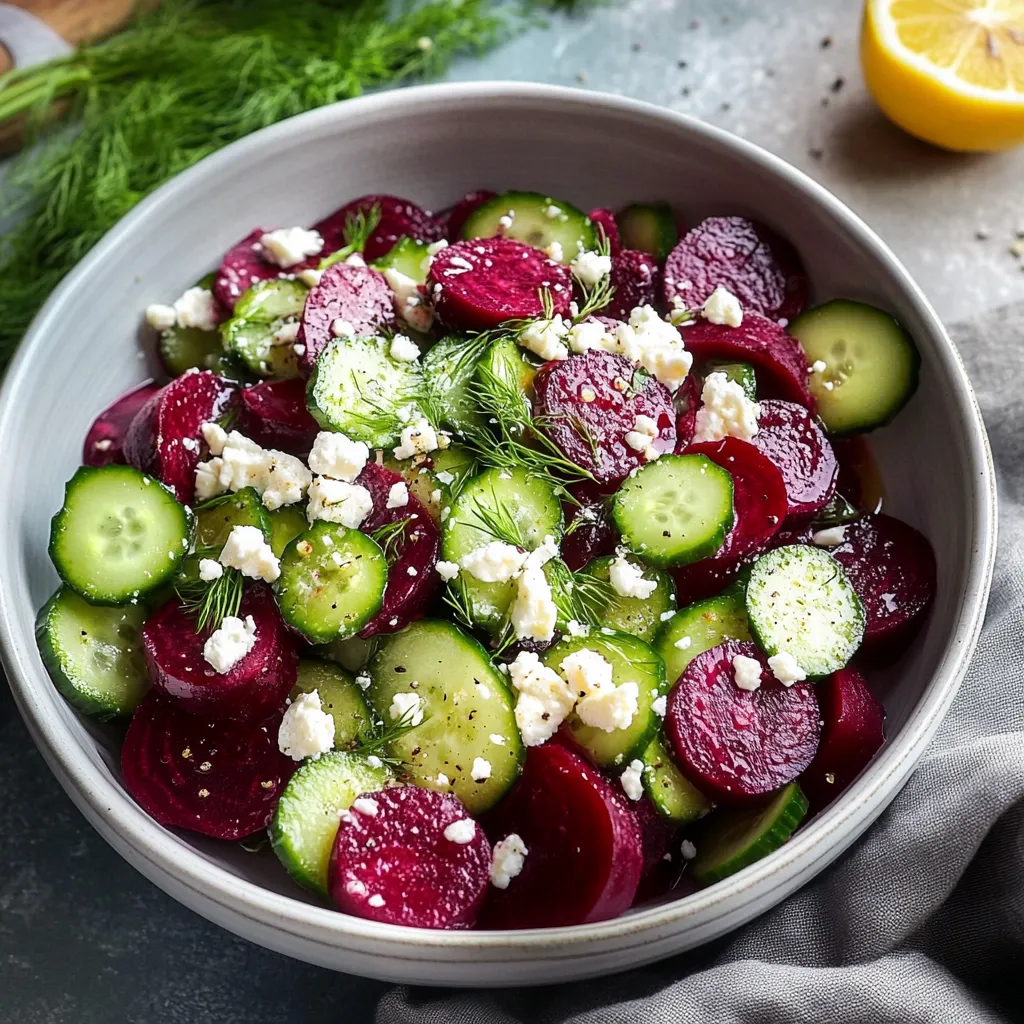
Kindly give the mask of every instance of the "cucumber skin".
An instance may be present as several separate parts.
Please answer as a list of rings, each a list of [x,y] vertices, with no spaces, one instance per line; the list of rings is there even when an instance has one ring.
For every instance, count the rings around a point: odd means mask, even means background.
[[[645,252],[661,264],[678,242],[678,231],[671,208],[666,202],[647,204],[633,204],[620,211],[615,217],[624,248]],[[639,238],[641,231],[634,228],[633,222],[643,220],[643,230],[652,237],[648,240]]]
[[[322,702],[322,709],[333,716],[335,724],[334,750],[342,750],[353,748],[358,744],[360,737],[371,724],[371,713],[366,701],[351,675],[334,662],[304,657],[299,663],[297,680],[289,696],[293,701],[301,694],[316,691]]]
[[[652,645],[660,625],[660,614],[675,609],[675,585],[670,575],[663,570],[652,566],[643,565],[645,580],[654,577],[658,583],[658,587],[647,600],[621,596],[612,589],[610,599],[601,614],[602,625],[626,633]],[[579,571],[589,576],[607,582],[610,578],[610,566],[615,556],[608,555],[593,559]],[[650,620],[642,632],[629,626],[641,624],[645,613]]]
[[[194,509],[196,516],[195,540],[197,548],[223,546],[235,525],[251,525],[260,529],[265,539],[269,540],[272,533],[271,518],[254,487],[245,487],[231,495],[226,496],[227,500],[214,499],[217,503],[205,508],[201,505]],[[218,527],[215,521],[222,518],[222,524]]]
[[[729,639],[745,641],[752,639],[749,628],[731,628],[737,623],[729,621],[722,612],[730,613],[729,618],[742,617],[743,621],[747,621],[743,588],[735,584],[717,596],[704,599],[679,610],[672,618],[662,623],[655,638],[653,645],[665,662],[667,676],[671,685],[675,683],[688,665],[696,656]],[[683,652],[673,645],[684,635],[691,635],[690,628],[678,633],[678,627],[695,616],[700,617],[708,613],[715,615],[713,627],[702,627],[702,632],[711,632],[713,628],[717,636],[710,637],[716,641],[706,647],[694,642]],[[730,628],[721,629],[723,622]]]
[[[642,783],[645,791],[659,814],[676,825],[688,824],[703,817],[712,810],[713,804],[688,781],[674,762],[660,736],[655,736],[648,744],[641,759],[644,764]],[[689,802],[690,806],[682,813],[674,813],[668,808],[664,796],[658,792],[658,773],[664,770],[658,762],[668,763],[669,773],[678,776],[678,781],[673,778],[673,784],[685,790],[679,802]]]

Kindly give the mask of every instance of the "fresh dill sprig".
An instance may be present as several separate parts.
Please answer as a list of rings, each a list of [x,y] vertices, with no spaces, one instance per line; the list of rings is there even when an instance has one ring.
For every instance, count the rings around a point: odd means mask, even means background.
[[[382,720],[371,718],[369,725],[360,733],[359,742],[353,753],[365,757],[373,755],[393,769],[400,770],[405,766],[405,762],[387,753],[387,748],[396,740],[421,724],[429,720],[429,716],[425,715],[420,723],[414,724],[414,719],[418,710],[422,711],[422,703],[407,708],[398,719],[389,725],[385,725]]]
[[[577,277],[576,282],[582,293],[582,302],[577,303],[577,311],[572,317],[573,324],[580,323],[588,317],[597,313],[609,305],[615,294],[615,286],[611,283],[611,274],[606,274],[601,279],[591,286],[583,285]],[[595,251],[601,256],[610,256],[610,240],[602,231]]]
[[[413,520],[412,515],[402,519],[382,526],[367,534],[382,548],[387,565],[391,566],[398,560],[405,537],[405,529]]]
[[[355,253],[363,253],[369,237],[380,223],[381,213],[380,203],[374,203],[366,212],[360,210],[346,218],[344,233],[346,244],[320,261],[318,265],[319,270],[325,270],[337,263],[342,262]]]
[[[550,288],[546,287],[542,287],[538,289],[538,296],[542,306],[543,320],[549,320],[553,319],[555,310],[553,297]]]
[[[468,629],[473,629],[475,625],[472,610],[472,604],[464,580],[459,576],[449,581],[443,596],[443,601],[451,610],[456,620]]]
[[[490,505],[478,501],[474,504],[473,515],[477,521],[466,518],[462,520],[463,525],[487,534],[495,540],[523,549],[528,549],[530,545],[520,525],[504,503],[498,499],[492,487]]]
[[[224,567],[222,575],[213,581],[207,582],[197,579],[180,581],[174,588],[186,611],[197,617],[196,632],[200,633],[211,627],[219,628],[225,617],[238,616],[243,595],[243,578],[240,572],[234,568]]]
[[[596,627],[600,625],[604,613],[613,595],[611,584],[584,573],[573,573],[561,559],[552,559],[546,566],[548,580],[552,591],[552,598],[558,610],[560,619],[566,622],[573,621],[589,626]]]

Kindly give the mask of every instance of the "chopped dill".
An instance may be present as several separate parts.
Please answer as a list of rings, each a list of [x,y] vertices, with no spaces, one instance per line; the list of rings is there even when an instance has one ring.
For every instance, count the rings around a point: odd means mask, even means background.
[[[243,579],[240,572],[234,568],[224,567],[222,575],[213,581],[207,582],[197,578],[179,581],[175,586],[175,590],[185,609],[197,618],[196,632],[201,633],[211,627],[219,628],[225,617],[238,616],[243,594]],[[207,557],[207,553],[196,552],[198,557]],[[216,553],[211,553],[211,557],[216,557]]]

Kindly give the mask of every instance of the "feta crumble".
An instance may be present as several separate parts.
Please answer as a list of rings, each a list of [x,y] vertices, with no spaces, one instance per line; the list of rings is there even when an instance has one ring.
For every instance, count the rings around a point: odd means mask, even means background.
[[[606,732],[612,732],[618,729],[625,729],[630,726],[638,710],[639,687],[636,682],[631,681],[585,696],[577,703],[576,712],[583,723]]]
[[[632,429],[625,434],[624,439],[626,444],[635,451],[644,452],[659,438],[660,432],[656,420],[643,414],[639,414],[636,418]]]
[[[643,761],[634,758],[620,776],[620,784],[627,797],[632,801],[639,801],[643,794],[642,778],[644,767]]]
[[[414,727],[419,725],[423,722],[424,716],[421,697],[417,694],[412,692],[399,692],[394,695],[389,710],[389,715],[393,721],[398,721],[403,719]]]
[[[283,268],[289,268],[302,261],[307,257],[319,254],[323,249],[324,241],[318,232],[300,227],[279,228],[263,234],[260,239],[264,254],[270,261]]]
[[[735,682],[737,687],[748,692],[756,691],[761,686],[762,668],[761,663],[756,659],[741,655],[737,655],[732,660]]]
[[[741,385],[729,379],[725,373],[715,371],[709,374],[705,379],[702,392],[702,406],[696,413],[694,442],[716,441],[728,436],[734,436],[750,442],[758,431],[759,405],[747,397]]]
[[[692,638],[689,636],[685,636],[674,642],[673,646],[677,649],[682,650],[688,649],[692,644]]]
[[[604,323],[597,320],[586,320],[571,327],[568,332],[566,340],[571,351],[577,354],[583,354],[592,350],[599,350],[616,351],[616,340],[608,331]]]
[[[627,559],[625,553],[620,550],[610,565],[610,582],[613,589],[619,596],[644,600],[648,600],[657,589],[658,585],[657,580],[648,580],[643,578],[643,570],[637,565]]]
[[[177,325],[183,328],[191,328],[209,332],[216,330],[219,320],[217,303],[211,290],[200,287],[193,287],[186,290],[173,304]]]
[[[653,701],[651,707],[655,714],[662,718],[665,717],[667,710],[667,695],[662,694]]]
[[[157,331],[164,332],[176,326],[177,316],[173,306],[159,303],[154,303],[147,306],[145,316],[147,323]]]
[[[810,371],[815,374],[819,374],[824,373],[827,368],[827,364],[824,360],[818,359],[813,362],[810,368]]]
[[[508,667],[510,681],[518,696],[514,711],[516,722],[526,746],[534,746],[545,742],[553,736],[575,703],[575,696],[570,687],[557,672],[541,663],[537,653],[523,650]]]
[[[518,639],[526,638],[541,641],[548,641],[553,638],[557,619],[557,608],[553,600],[551,588],[542,568],[535,564],[528,564],[517,578],[517,592],[510,611],[510,621]]]
[[[347,482],[353,481],[364,468],[369,458],[369,448],[364,442],[352,440],[342,432],[320,431],[315,439],[308,458],[309,469],[316,474]]]
[[[392,359],[401,362],[414,362],[421,354],[420,348],[414,341],[404,334],[396,334],[391,341],[389,352]]]
[[[317,287],[320,283],[323,277],[324,271],[313,268],[309,268],[298,273],[297,278],[310,289]]]
[[[322,710],[322,702],[317,690],[299,695],[287,708],[280,724],[278,735],[278,745],[280,752],[297,761],[310,757],[316,757],[332,749],[335,736],[335,722],[332,716]]]
[[[476,833],[476,822],[471,818],[463,818],[449,824],[445,829],[443,833],[445,839],[458,845],[466,845],[472,841]]]
[[[681,853],[684,860],[690,861],[696,858],[697,852],[695,845],[689,840],[683,840],[681,844]]]
[[[741,326],[743,317],[742,307],[737,297],[723,286],[719,284],[705,302],[702,309],[702,315],[711,323],[736,327]]]
[[[525,859],[529,852],[521,837],[515,833],[511,833],[503,839],[497,842],[493,848],[490,875],[491,884],[500,889],[507,889],[511,881],[517,877],[523,870]]]
[[[395,309],[398,316],[413,329],[424,333],[430,330],[433,322],[433,311],[430,305],[425,301],[419,285],[414,279],[394,268],[388,268],[383,271],[385,279],[393,293]]]
[[[199,578],[204,582],[211,582],[219,578],[223,575],[223,567],[221,563],[214,559],[204,558],[199,560]]]
[[[357,332],[355,326],[348,320],[339,317],[332,320],[330,328],[332,337],[339,338],[350,337],[354,337]]]
[[[549,319],[539,319],[531,322],[518,333],[517,340],[519,345],[529,350],[545,361],[565,360],[569,353],[565,340],[570,329],[570,322],[557,315]]]
[[[815,546],[830,548],[841,545],[845,540],[845,526],[841,525],[815,531],[812,536],[812,541]]]
[[[447,582],[457,577],[460,571],[460,566],[454,562],[443,560],[439,560],[435,566],[435,570],[442,579]]]
[[[409,492],[407,484],[403,481],[398,481],[389,488],[386,504],[387,509],[397,508],[406,506],[409,501]]]
[[[447,436],[437,431],[429,421],[424,418],[407,426],[401,432],[399,446],[394,448],[394,457],[399,460],[412,458],[417,455],[428,454],[433,451],[447,447]]]
[[[373,504],[370,492],[363,486],[318,475],[309,486],[308,491],[307,519],[311,525],[317,520],[339,523],[350,528],[357,529],[372,510]]]
[[[379,894],[372,894],[367,901],[368,906],[378,909],[386,905],[385,897]]]
[[[461,561],[461,568],[482,582],[495,583],[504,583],[510,581],[522,571],[527,559],[527,554],[513,545],[499,541],[492,541],[464,555]]]
[[[206,641],[203,648],[203,655],[208,664],[219,674],[226,674],[250,653],[256,642],[256,623],[250,614],[243,620],[234,616],[225,617],[219,626]]]
[[[236,569],[248,578],[264,580],[269,583],[275,582],[280,576],[280,562],[265,539],[262,530],[254,526],[235,525],[232,529],[219,555],[219,560],[222,565]]]
[[[379,811],[379,805],[376,800],[369,797],[359,797],[352,803],[352,809],[361,814],[371,817],[376,817]]]
[[[782,651],[768,659],[768,664],[775,678],[786,687],[791,686],[806,679],[807,675],[790,653]]]
[[[553,261],[560,263],[564,262],[564,251],[561,244],[558,240],[554,240],[548,245],[544,249],[545,254]]]
[[[593,287],[610,274],[612,266],[611,257],[594,251],[582,251],[571,261],[570,268],[573,275],[584,287]]]
[[[491,777],[492,769],[490,762],[477,756],[472,763],[470,775],[474,782],[481,782],[485,781]]]

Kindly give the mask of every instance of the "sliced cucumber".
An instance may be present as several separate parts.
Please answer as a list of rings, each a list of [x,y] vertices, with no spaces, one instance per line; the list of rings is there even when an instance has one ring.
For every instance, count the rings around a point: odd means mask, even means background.
[[[630,634],[650,643],[661,625],[661,616],[675,608],[675,585],[670,575],[662,570],[645,565],[638,559],[631,559],[643,572],[644,578],[649,581],[657,581],[657,587],[649,598],[643,599],[621,596],[610,585],[610,571],[615,556],[605,556],[593,560],[580,570],[583,574],[607,584],[607,599],[597,617],[603,626]]]
[[[473,454],[466,448],[451,444],[447,449],[435,451],[428,456],[421,456],[405,460],[397,460],[390,456],[384,458],[384,466],[402,475],[412,493],[425,507],[435,522],[440,523],[443,509],[449,507],[465,481],[479,472],[479,466]]]
[[[701,455],[664,456],[642,467],[624,481],[612,504],[613,517],[626,544],[650,563],[666,567],[686,564],[708,557],[717,551],[734,522],[732,478],[728,472]]]
[[[840,435],[872,430],[890,421],[912,396],[918,385],[920,357],[912,338],[892,316],[867,304],[837,299],[805,312],[789,326],[789,331],[803,346],[809,364],[824,363],[826,367],[819,372],[812,370],[809,387],[818,404],[818,413],[830,433]]]
[[[398,441],[403,426],[412,416],[423,389],[422,369],[419,361],[404,362],[391,359],[389,341],[379,337],[333,339],[319,356],[308,384],[307,399],[310,412],[325,429],[340,431],[375,448],[393,447]]]
[[[396,722],[395,695],[418,695],[422,722],[392,739],[388,746],[388,754],[403,761],[414,783],[443,792],[453,792],[474,817],[496,804],[512,786],[520,774],[524,751],[514,716],[512,694],[482,646],[450,622],[424,619],[382,639],[368,669],[372,681],[366,697],[387,728]],[[487,777],[474,779],[474,762],[486,761]]]
[[[207,331],[196,328],[185,328],[174,326],[162,332],[159,339],[159,352],[162,363],[171,375],[178,376],[192,368],[207,369],[214,369],[223,353],[222,337],[219,330]]]
[[[754,367],[747,363],[740,363],[717,360],[709,360],[702,369],[702,376],[706,378],[710,374],[714,372],[723,373],[729,380],[739,384],[747,398],[753,401],[757,399],[757,388],[756,373]]]
[[[597,246],[597,235],[593,224],[584,213],[569,203],[533,192],[507,192],[489,200],[476,209],[466,220],[461,233],[463,239],[502,236],[542,250],[557,242],[561,248],[560,262],[568,265],[581,251],[594,250]]]
[[[647,204],[632,204],[616,215],[616,221],[622,241],[623,248],[647,253],[660,263],[666,258],[679,239],[673,209],[665,202]]]
[[[427,244],[403,235],[387,253],[371,263],[372,267],[382,272],[388,269],[393,269],[410,278],[420,285],[425,285],[430,259]]]
[[[339,665],[348,672],[355,673],[362,673],[377,649],[377,637],[365,638],[354,636],[347,638],[333,641],[319,648],[319,652],[322,656]]]
[[[679,825],[690,823],[706,815],[712,808],[712,803],[689,782],[674,763],[660,737],[655,735],[645,750],[642,759],[644,766],[642,780],[644,788],[658,812],[673,823]]]
[[[302,659],[299,664],[296,683],[290,694],[292,701],[301,694],[316,691],[321,701],[322,710],[333,716],[335,727],[334,750],[351,749],[357,745],[362,735],[366,734],[371,725],[371,714],[361,691],[350,674],[334,663],[312,659]]]
[[[190,510],[178,503],[170,490],[157,480],[129,466],[111,465],[98,468],[81,467],[66,485],[64,505],[51,522],[49,554],[63,582],[89,601],[99,604],[122,604],[151,592],[170,580],[190,549],[195,519]]]
[[[54,683],[66,699],[81,712],[103,718],[130,714],[149,688],[149,680],[139,635],[146,617],[146,609],[139,604],[120,607],[93,606],[67,587],[61,587],[45,604],[37,617],[36,634],[40,653]]]
[[[665,663],[668,682],[674,685],[694,657],[728,640],[751,640],[746,611],[744,589],[734,585],[720,595],[697,602],[679,611],[661,626],[654,645]]]
[[[522,393],[524,409],[529,413],[534,393],[534,380],[538,368],[529,360],[524,351],[512,337],[502,336],[491,344],[485,351],[478,363],[475,378],[478,385],[486,386],[489,380],[496,379],[507,387],[511,385]]]
[[[302,764],[291,778],[281,795],[269,829],[272,847],[290,875],[302,885],[326,896],[329,859],[341,816],[361,794],[379,791],[388,783],[391,774],[386,767],[372,765],[364,758],[354,754],[331,752]]]
[[[461,559],[472,551],[496,539],[516,544],[526,550],[534,550],[549,535],[560,539],[563,525],[562,509],[554,484],[523,469],[503,470],[493,468],[466,482],[461,492],[452,504],[442,535],[442,558],[461,564]],[[464,571],[451,584],[458,587],[474,624],[492,633],[499,633],[506,623],[507,613],[515,594],[515,583],[490,583],[479,581]],[[496,517],[506,521],[507,535],[496,538],[489,525]]]
[[[710,885],[741,870],[780,848],[790,837],[802,821],[808,809],[808,802],[796,783],[789,783],[769,798],[767,802],[756,807],[740,807],[717,811],[708,821],[695,841],[697,856],[691,863],[691,872],[695,880],[702,885]]]
[[[638,690],[637,710],[628,728],[608,731],[583,723],[574,710],[565,721],[574,740],[599,767],[619,766],[641,756],[660,727],[661,719],[654,709],[655,700],[667,692],[663,661],[652,648],[637,638],[624,633],[603,629],[582,637],[566,637],[542,655],[543,663],[558,672],[565,657],[584,648],[598,653],[612,665],[612,681],[617,686],[630,682],[636,683]]]
[[[424,385],[430,400],[438,411],[443,425],[461,433],[484,427],[485,418],[474,395],[474,376],[480,354],[480,346],[471,339],[460,335],[448,335],[431,348],[423,358]]]
[[[282,506],[268,513],[270,527],[269,542],[275,555],[280,558],[288,544],[307,529],[307,520],[304,505],[293,504]]]
[[[314,643],[324,643],[355,634],[378,612],[382,604],[388,569],[384,553],[376,542],[361,532],[333,523],[320,521],[289,543],[281,557],[281,574],[278,585],[278,602],[285,621]]]
[[[746,609],[753,635],[768,657],[787,652],[810,678],[820,678],[842,669],[861,645],[865,627],[865,614],[863,605],[840,564],[824,550],[812,546],[795,545],[775,549],[760,557],[752,567],[746,589]]]
[[[298,376],[298,357],[294,350],[294,342],[277,343],[276,334],[288,325],[296,323],[301,316],[308,290],[301,282],[295,280],[276,279],[257,282],[240,296],[235,306],[233,316],[220,327],[224,350],[238,358],[252,373],[280,379]]]
[[[224,545],[235,526],[255,526],[261,530],[265,538],[270,539],[272,534],[272,523],[271,516],[264,507],[259,493],[253,487],[246,487],[234,493],[217,497],[196,507],[196,549],[215,548],[219,550]]]

